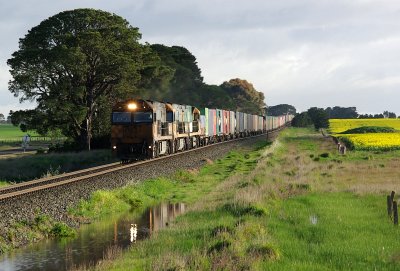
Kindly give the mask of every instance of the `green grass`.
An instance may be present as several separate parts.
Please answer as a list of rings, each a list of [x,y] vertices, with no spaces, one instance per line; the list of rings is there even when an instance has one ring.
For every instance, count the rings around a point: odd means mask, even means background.
[[[154,182],[149,189],[137,190],[143,199],[151,195],[151,199],[179,200],[190,202],[190,212],[178,217],[172,225],[132,248],[115,261],[103,261],[96,269],[103,270],[399,270],[400,258],[399,228],[394,227],[387,217],[384,194],[376,192],[373,187],[377,175],[382,179],[380,188],[390,191],[396,183],[393,175],[397,166],[398,153],[384,153],[370,154],[355,151],[351,156],[338,156],[334,143],[306,129],[287,129],[279,139],[280,143],[273,146],[273,153],[266,149],[243,155],[232,155],[197,172],[182,172],[170,180],[163,180],[174,185]],[[245,161],[244,157],[254,157],[253,161]],[[230,162],[231,157],[237,160],[237,165]]]
[[[0,179],[9,182],[22,182],[45,176],[56,175],[62,173],[81,169],[117,161],[112,156],[110,150],[94,150],[89,152],[69,153],[62,153],[40,154],[14,158],[0,159],[0,168],[8,170],[0,170]]]
[[[263,263],[262,267],[272,270],[396,270],[399,263],[395,263],[395,259],[400,256],[400,247],[397,243],[392,241],[400,236],[399,228],[393,226],[385,213],[384,202],[384,197],[371,195],[361,197],[346,193],[332,193],[330,194],[314,194],[295,197],[282,202],[279,207],[272,212],[267,226],[282,252],[283,256],[281,260],[271,263]]]
[[[10,185],[10,183],[5,181],[1,181],[0,179],[0,188],[3,187]]]
[[[0,124],[0,140],[9,139],[18,139],[20,140],[24,135],[28,134],[32,136],[37,136],[39,135],[35,132],[34,131],[22,132],[19,127],[17,127],[11,124]]]

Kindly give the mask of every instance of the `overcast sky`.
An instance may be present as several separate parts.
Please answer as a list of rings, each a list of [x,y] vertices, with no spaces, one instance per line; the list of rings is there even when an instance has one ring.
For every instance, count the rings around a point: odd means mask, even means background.
[[[14,51],[18,50],[18,40],[26,35],[28,30],[37,25],[43,20],[62,11],[78,8],[97,8],[117,14],[126,19],[142,33],[142,42],[184,46],[195,55],[206,83],[218,85],[232,78],[247,79],[259,91],[264,92],[268,106],[283,103],[293,104],[300,112],[312,106],[324,107],[331,106],[356,106],[360,113],[376,113],[388,110],[400,114],[400,0],[250,0],[246,1],[210,0],[133,0],[127,1],[38,0],[32,1],[12,0],[0,0],[0,113],[8,114],[9,110],[30,108],[33,104],[21,103],[8,91],[9,71],[6,62]]]

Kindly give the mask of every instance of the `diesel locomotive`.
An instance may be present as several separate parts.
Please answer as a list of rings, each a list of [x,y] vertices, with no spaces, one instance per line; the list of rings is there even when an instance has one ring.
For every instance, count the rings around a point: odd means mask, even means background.
[[[112,122],[111,143],[113,151],[122,161],[127,161],[144,158],[152,158],[190,149],[217,142],[264,133],[281,127],[291,120],[293,116],[287,115],[277,117],[256,115],[220,109],[198,108],[193,106],[138,99],[131,99],[115,104],[112,113]]]

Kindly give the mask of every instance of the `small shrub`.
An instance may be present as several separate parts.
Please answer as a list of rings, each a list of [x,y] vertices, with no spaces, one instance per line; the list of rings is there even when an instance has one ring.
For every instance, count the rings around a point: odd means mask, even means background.
[[[59,165],[57,168],[53,169],[53,168],[50,164],[50,168],[49,168],[46,173],[42,174],[41,178],[52,177],[52,176],[56,176],[60,174],[61,167]]]
[[[57,222],[53,227],[50,232],[53,236],[64,237],[70,237],[75,236],[76,233],[75,230],[66,225],[65,223]]]
[[[300,183],[298,184],[289,184],[289,189],[291,190],[295,189],[296,190],[300,190],[311,191],[311,185],[309,184],[304,183]]]
[[[10,248],[6,243],[6,242],[3,237],[0,236],[0,254],[2,254],[8,251]]]
[[[281,253],[278,248],[274,245],[269,243],[262,245],[253,245],[248,248],[247,252],[253,256],[256,257],[261,257],[267,259],[273,260],[277,260],[281,257]]]
[[[43,148],[40,148],[36,150],[36,154],[45,154],[46,152],[47,151]]]
[[[222,208],[223,210],[228,212],[235,216],[253,215],[254,216],[262,216],[267,214],[267,212],[264,208],[251,205],[247,206],[245,206],[237,204],[225,204]]]
[[[234,232],[234,230],[233,228],[229,226],[220,225],[216,227],[211,230],[211,236],[215,237],[221,234],[222,233],[228,233],[230,234]]]
[[[320,161],[320,158],[318,157],[316,157],[312,160],[317,162]]]
[[[319,156],[323,158],[327,158],[331,155],[328,153],[323,153],[319,155]]]
[[[285,175],[290,176],[295,176],[296,174],[295,170],[290,170],[292,171],[288,171],[284,173]]]
[[[395,133],[396,131],[394,128],[390,127],[371,126],[362,126],[364,127],[359,127],[347,130],[343,132],[339,133],[340,134],[354,134],[373,133]]]
[[[230,247],[232,243],[230,240],[219,240],[211,246],[210,247],[208,250],[208,252],[209,254],[215,252],[219,252],[225,249],[226,248]]]

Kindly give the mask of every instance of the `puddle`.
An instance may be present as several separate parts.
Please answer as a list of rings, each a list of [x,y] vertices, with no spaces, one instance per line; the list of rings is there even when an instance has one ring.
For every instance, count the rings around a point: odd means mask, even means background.
[[[165,203],[157,206],[146,209],[144,213],[128,213],[121,216],[104,219],[89,225],[83,225],[78,231],[76,237],[72,238],[54,239],[48,239],[11,252],[0,256],[0,271],[13,271],[22,270],[26,271],[41,270],[68,270],[75,267],[81,267],[94,265],[104,257],[109,252],[111,247],[125,249],[131,246],[140,245],[140,240],[150,237],[152,233],[168,226],[169,223],[173,221],[176,216],[185,212],[185,205],[180,203],[174,204],[170,204]]]

